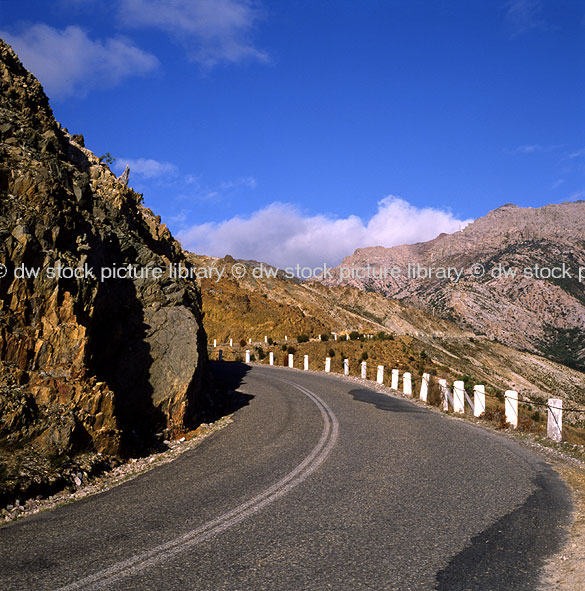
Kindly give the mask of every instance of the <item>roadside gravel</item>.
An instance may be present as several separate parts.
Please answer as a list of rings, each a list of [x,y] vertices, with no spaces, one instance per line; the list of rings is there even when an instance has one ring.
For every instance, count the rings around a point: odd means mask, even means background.
[[[82,499],[89,496],[101,493],[154,468],[170,462],[185,452],[196,447],[207,437],[231,423],[233,415],[227,415],[212,423],[204,423],[195,430],[176,441],[164,441],[168,449],[140,458],[134,458],[99,476],[89,478],[87,482],[79,481],[79,485],[76,490],[66,489],[47,498],[28,499],[24,504],[11,505],[0,511],[0,526],[9,522]]]

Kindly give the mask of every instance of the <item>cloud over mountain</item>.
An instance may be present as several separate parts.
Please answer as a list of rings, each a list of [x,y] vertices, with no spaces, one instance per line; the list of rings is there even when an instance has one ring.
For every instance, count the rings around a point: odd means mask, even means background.
[[[378,211],[367,221],[354,214],[342,219],[325,214],[306,215],[293,205],[284,203],[273,203],[255,212],[249,217],[236,216],[221,222],[212,222],[196,225],[179,233],[183,247],[193,252],[215,256],[230,254],[237,258],[262,260],[281,267],[300,265],[313,267],[323,263],[338,264],[343,257],[351,253],[357,248],[376,245],[391,246],[428,240],[443,232],[450,233],[457,231],[472,220],[459,220],[451,212],[432,208],[419,208],[398,197],[390,195],[378,202]]]
[[[43,24],[36,24],[14,34],[7,31],[0,31],[0,36],[12,45],[25,66],[36,75],[49,95],[60,98],[76,95],[84,96],[91,89],[109,88],[117,85],[125,78],[147,74],[158,67],[159,61],[155,56],[137,47],[129,40],[123,37],[113,37],[102,40],[92,40],[83,29],[77,26],[69,26],[62,30]]]

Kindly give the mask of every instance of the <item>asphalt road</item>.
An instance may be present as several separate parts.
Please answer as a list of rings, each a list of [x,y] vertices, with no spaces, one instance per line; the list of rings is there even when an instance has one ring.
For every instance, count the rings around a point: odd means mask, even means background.
[[[235,422],[172,462],[102,494],[0,528],[0,589],[5,590],[227,590],[454,590],[534,590],[545,557],[560,548],[570,516],[571,500],[567,488],[542,459],[505,437],[373,391],[362,385],[334,377],[279,368],[259,367],[243,371],[244,365],[222,364],[223,376],[241,383],[238,391],[248,394],[248,404],[237,412]]]

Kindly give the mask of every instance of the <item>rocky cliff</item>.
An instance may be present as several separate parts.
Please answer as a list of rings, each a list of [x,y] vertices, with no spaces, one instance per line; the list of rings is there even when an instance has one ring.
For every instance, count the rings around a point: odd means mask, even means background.
[[[429,242],[390,248],[376,247],[359,249],[352,255],[345,258],[332,277],[324,280],[329,284],[347,284],[398,299],[454,321],[463,327],[520,349],[536,352],[567,365],[581,369],[585,368],[585,283],[579,280],[579,267],[585,268],[585,202],[580,201],[537,208],[522,208],[508,204],[491,212],[455,234],[440,236]],[[340,274],[340,269],[363,268],[371,266],[370,277],[360,278]],[[394,276],[380,277],[379,270],[394,268],[402,270]],[[440,269],[454,268],[450,276],[443,276]],[[455,274],[461,270],[463,274],[458,280]],[[548,277],[551,269],[557,277]]]
[[[56,122],[40,83],[25,70],[10,47],[0,41],[0,282],[0,450],[25,446],[45,454],[68,454],[86,450],[121,455],[144,445],[155,433],[175,434],[195,426],[201,409],[209,402],[206,385],[208,365],[199,291],[192,282],[168,278],[101,279],[102,271],[127,266],[168,268],[169,264],[187,263],[181,249],[157,216],[141,205],[141,196],[126,186],[126,178],[119,179],[84,144],[82,136],[72,136]],[[59,267],[77,270],[79,277],[68,277]]]

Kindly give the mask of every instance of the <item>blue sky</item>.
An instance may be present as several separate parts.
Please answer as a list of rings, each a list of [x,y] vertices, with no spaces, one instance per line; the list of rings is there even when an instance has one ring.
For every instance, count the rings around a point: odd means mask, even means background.
[[[430,239],[442,231],[450,232],[506,202],[533,207],[585,197],[585,116],[584,112],[585,4],[576,0],[471,0],[299,1],[193,0],[189,1],[125,0],[98,3],[87,0],[23,1],[0,1],[0,31],[44,85],[58,120],[72,132],[85,134],[86,146],[99,155],[109,152],[117,158],[116,172],[131,163],[130,183],[188,248],[207,254],[262,259],[277,265],[335,263],[359,246],[396,244]]]

